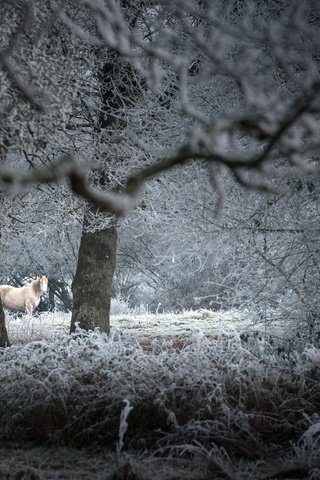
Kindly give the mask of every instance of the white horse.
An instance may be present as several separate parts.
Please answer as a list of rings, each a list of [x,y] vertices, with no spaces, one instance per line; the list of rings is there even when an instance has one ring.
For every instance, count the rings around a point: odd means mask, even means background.
[[[26,311],[29,315],[31,317],[34,310],[39,304],[41,295],[47,292],[48,286],[48,275],[42,275],[30,283],[20,288],[13,287],[8,285],[0,285],[0,295],[3,307],[12,310]]]

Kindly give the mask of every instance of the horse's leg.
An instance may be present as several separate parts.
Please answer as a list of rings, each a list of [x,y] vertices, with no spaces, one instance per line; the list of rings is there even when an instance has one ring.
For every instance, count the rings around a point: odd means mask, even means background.
[[[27,301],[25,306],[26,308],[26,310],[30,318],[32,317],[33,309],[33,305],[31,301]]]

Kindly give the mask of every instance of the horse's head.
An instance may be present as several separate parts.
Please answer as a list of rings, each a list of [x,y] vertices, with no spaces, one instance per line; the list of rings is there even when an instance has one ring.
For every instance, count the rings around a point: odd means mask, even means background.
[[[48,275],[41,275],[39,278],[39,282],[40,290],[42,294],[47,293],[48,287]]]

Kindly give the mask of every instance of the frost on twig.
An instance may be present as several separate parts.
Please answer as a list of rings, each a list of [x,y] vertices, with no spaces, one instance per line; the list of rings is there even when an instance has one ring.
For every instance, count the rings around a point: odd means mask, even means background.
[[[124,437],[126,433],[128,426],[127,417],[128,419],[129,413],[133,410],[133,406],[130,405],[130,401],[126,399],[124,401],[125,405],[121,412],[120,418],[119,431],[119,440],[117,444],[117,454],[118,460],[119,462],[120,458],[124,445]]]
[[[12,59],[15,47],[22,33],[24,33],[31,27],[32,19],[32,2],[30,1],[23,2],[20,0],[4,0],[4,3],[13,7],[20,12],[21,18],[21,23],[12,34],[8,45],[0,50],[0,66],[6,73],[18,91],[20,95],[24,100],[32,105],[38,112],[44,112],[45,109],[43,104],[37,99],[37,95],[33,90],[21,77],[18,68],[14,66]]]

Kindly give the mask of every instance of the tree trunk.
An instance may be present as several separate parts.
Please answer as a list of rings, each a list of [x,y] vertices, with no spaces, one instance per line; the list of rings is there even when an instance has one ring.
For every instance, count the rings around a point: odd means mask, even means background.
[[[6,327],[5,322],[5,316],[4,311],[2,305],[1,298],[0,300],[0,347],[5,348],[3,347],[8,347],[10,346],[10,342],[9,341]]]
[[[110,332],[110,309],[112,280],[116,262],[117,224],[117,217],[111,216],[112,222],[110,227],[92,232],[86,232],[87,218],[85,214],[84,225],[80,245],[77,268],[72,288],[73,294],[73,308],[70,332],[74,332],[78,321],[81,328],[88,330],[98,327],[105,332]],[[109,61],[103,60],[99,65],[98,76],[100,84],[101,109],[100,109],[97,129],[98,133],[110,131],[110,136],[127,126],[125,107],[133,103],[140,93],[140,86],[136,79],[136,72],[114,52],[109,54]],[[95,180],[101,187],[107,187],[112,190],[115,186],[110,179],[108,169],[102,168]],[[93,215],[98,211],[92,206],[87,210],[87,215]],[[113,151],[110,144],[107,156]],[[116,139],[114,148],[118,148],[118,140]],[[121,163],[121,154],[117,161]]]
[[[70,333],[75,332],[77,322],[79,327],[86,330],[91,330],[97,327],[102,331],[108,333],[110,329],[110,308],[112,280],[116,262],[116,246],[117,240],[116,219],[113,219],[112,225],[105,229],[92,232],[86,232],[86,220],[85,220],[80,244],[77,268],[72,287],[74,304],[72,314]]]

